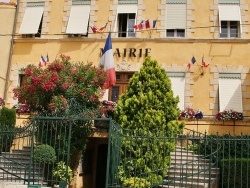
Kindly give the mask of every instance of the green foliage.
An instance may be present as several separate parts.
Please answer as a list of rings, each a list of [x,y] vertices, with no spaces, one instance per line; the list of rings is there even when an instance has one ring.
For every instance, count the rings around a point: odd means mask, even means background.
[[[34,161],[39,163],[43,163],[50,164],[56,161],[56,154],[54,148],[53,148],[49,145],[44,144],[37,146],[34,151]]]
[[[221,136],[217,135],[207,135],[207,139],[198,143],[198,147],[196,147],[196,153],[199,153],[204,155],[208,155],[214,152],[216,156],[213,156],[214,161],[215,160],[219,157],[221,160],[227,158],[249,158],[250,154],[249,151],[250,145],[249,147],[249,142],[250,138],[249,135],[242,135],[234,136],[227,134]],[[216,150],[217,152],[218,150],[218,156],[217,154]]]
[[[125,179],[123,183],[123,186],[126,188],[131,188],[129,187],[138,188],[146,188],[150,187],[150,181],[149,183],[146,179],[142,178],[134,177],[130,177],[132,178]]]
[[[50,116],[65,117],[66,120],[60,124],[61,130],[65,130],[65,132],[57,133],[59,125],[57,130],[52,126],[45,126],[43,121],[39,123],[37,131],[43,132],[36,137],[40,144],[46,143],[50,140],[50,145],[54,147],[56,151],[56,155],[59,156],[59,160],[63,160],[68,148],[69,127],[68,120],[71,121],[72,126],[71,143],[71,155],[79,155],[86,146],[87,140],[89,135],[92,131],[92,126],[93,122],[89,121],[81,122],[77,120],[73,121],[74,118],[92,118],[97,116],[100,103],[99,99],[103,96],[103,86],[106,79],[106,72],[102,69],[96,67],[91,63],[71,62],[69,56],[61,54],[59,58],[52,62],[45,67],[38,67],[33,65],[29,65],[23,69],[25,76],[22,86],[14,89],[14,95],[19,101],[27,104],[31,113],[31,116]],[[76,166],[71,166],[72,170],[76,168]],[[60,136],[60,140],[56,139]]]
[[[14,109],[10,109],[4,106],[0,109],[0,151],[7,152],[9,151],[13,141],[15,134],[16,115],[16,111]]]
[[[223,183],[222,187],[233,187],[248,188],[249,186],[250,165],[250,159],[248,158],[240,158],[242,159],[236,158],[232,158],[228,159],[223,159],[221,162],[222,165],[221,169],[222,177],[222,183]]]
[[[144,174],[143,178],[152,185],[162,182],[162,177],[166,175],[168,167],[170,163],[170,152],[174,150],[176,144],[170,139],[159,139],[161,138],[174,137],[183,129],[184,125],[183,123],[179,124],[177,120],[180,112],[177,106],[179,101],[178,96],[174,98],[170,80],[167,75],[165,70],[161,68],[155,60],[151,60],[148,56],[143,64],[143,65],[139,72],[135,73],[130,80],[128,88],[125,94],[120,97],[117,104],[114,116],[115,121],[123,128],[123,133],[121,159],[121,163],[119,169],[119,178],[124,184],[127,179],[129,182],[136,183],[134,177],[139,178],[138,174]]]
[[[25,80],[21,87],[18,87],[13,90],[15,96],[19,101],[24,102],[29,106],[30,112],[37,113],[45,112],[47,114],[66,116],[74,115],[74,107],[73,110],[71,100],[74,99],[74,104],[80,104],[87,108],[98,107],[99,103],[99,98],[103,95],[102,88],[105,82],[106,74],[104,70],[95,67],[90,63],[74,63],[70,62],[70,57],[61,54],[60,57],[46,67],[45,68],[37,67],[33,65],[29,65],[25,68],[23,70],[25,74]]]
[[[0,126],[3,125],[8,125],[10,127],[14,127],[16,123],[16,113],[15,109],[10,109],[6,107],[2,107],[2,109],[0,109]]]
[[[73,179],[73,173],[72,169],[68,166],[62,161],[58,162],[57,166],[54,168],[52,172],[54,177],[59,181],[69,182],[70,183]]]

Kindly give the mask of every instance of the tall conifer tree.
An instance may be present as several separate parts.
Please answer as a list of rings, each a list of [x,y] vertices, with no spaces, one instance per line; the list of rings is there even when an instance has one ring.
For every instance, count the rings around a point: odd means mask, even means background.
[[[177,105],[179,101],[178,97],[174,97],[170,80],[167,75],[165,70],[158,65],[157,61],[147,57],[140,71],[134,74],[129,83],[126,93],[120,97],[115,113],[115,121],[121,126],[123,131],[123,135],[120,172],[122,181],[125,186],[130,186],[125,182],[130,182],[132,186],[140,181],[136,175],[146,171],[149,175],[143,178],[143,182],[146,188],[150,184],[160,183],[167,172],[167,170],[170,160],[170,152],[174,150],[175,145],[173,137],[183,128],[183,124],[179,124],[177,120],[179,116],[179,110]],[[154,173],[154,171],[159,169],[163,170]],[[163,139],[159,137],[168,137]]]

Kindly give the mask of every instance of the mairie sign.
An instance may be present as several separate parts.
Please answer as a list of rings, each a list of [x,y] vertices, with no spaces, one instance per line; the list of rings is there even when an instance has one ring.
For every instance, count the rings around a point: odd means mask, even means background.
[[[140,48],[139,49],[133,48],[125,48],[121,49],[117,48],[113,48],[113,56],[116,57],[132,57],[130,58],[135,57],[145,57],[149,56],[150,52],[151,52],[151,48],[144,48],[146,49]],[[103,48],[100,49],[101,53],[100,53],[102,56]]]

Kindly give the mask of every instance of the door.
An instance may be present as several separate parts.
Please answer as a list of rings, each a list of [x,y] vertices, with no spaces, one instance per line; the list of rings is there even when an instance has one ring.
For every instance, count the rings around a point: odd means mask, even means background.
[[[97,160],[96,177],[96,188],[105,188],[106,176],[107,159],[108,149],[108,145],[106,144],[100,144],[98,148]]]

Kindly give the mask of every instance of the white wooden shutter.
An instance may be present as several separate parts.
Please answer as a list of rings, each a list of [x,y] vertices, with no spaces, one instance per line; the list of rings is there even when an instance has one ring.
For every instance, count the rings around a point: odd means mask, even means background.
[[[219,110],[220,112],[226,110],[234,110],[239,112],[243,112],[242,101],[241,81],[241,79],[232,79],[220,78],[219,81]]]
[[[27,7],[25,11],[24,15],[19,31],[20,34],[36,34],[38,31],[42,16],[43,14],[44,8],[43,6],[41,7]]]
[[[174,97],[179,96],[179,101],[178,106],[180,110],[183,110],[184,108],[185,91],[185,77],[169,77],[171,81],[172,87],[173,93],[174,91]]]
[[[185,29],[186,27],[186,4],[167,4],[166,7],[166,29]]]
[[[86,34],[88,30],[88,25],[90,10],[90,6],[88,5],[72,5],[71,10],[67,27],[66,32],[68,34]]]

